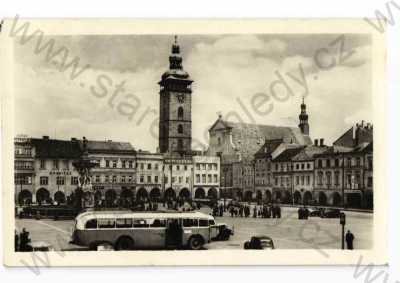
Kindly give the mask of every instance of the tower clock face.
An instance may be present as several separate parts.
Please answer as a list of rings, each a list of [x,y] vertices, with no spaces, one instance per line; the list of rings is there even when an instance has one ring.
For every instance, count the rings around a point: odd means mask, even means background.
[[[178,94],[178,96],[177,97],[179,102],[182,103],[184,102],[184,94]]]

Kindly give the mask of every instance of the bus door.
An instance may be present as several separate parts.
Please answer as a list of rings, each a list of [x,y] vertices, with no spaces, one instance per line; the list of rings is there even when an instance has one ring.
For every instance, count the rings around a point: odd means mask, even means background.
[[[167,220],[166,241],[166,246],[169,247],[178,247],[182,246],[182,236],[183,232],[181,220],[180,222],[179,219],[169,219]]]

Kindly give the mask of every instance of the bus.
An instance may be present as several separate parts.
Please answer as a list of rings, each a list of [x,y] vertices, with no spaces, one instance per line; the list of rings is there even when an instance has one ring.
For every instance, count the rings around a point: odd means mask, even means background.
[[[76,245],[89,247],[92,250],[97,250],[99,246],[111,245],[116,250],[151,249],[165,249],[188,248],[194,250],[202,249],[204,244],[209,243],[212,237],[212,229],[216,224],[213,216],[198,212],[143,212],[121,211],[89,211],[79,214],[76,218],[71,243]]]

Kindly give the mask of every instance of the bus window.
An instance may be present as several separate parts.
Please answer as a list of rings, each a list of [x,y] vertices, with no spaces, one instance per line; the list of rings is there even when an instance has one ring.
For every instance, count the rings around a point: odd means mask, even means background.
[[[132,219],[124,218],[119,218],[121,219],[116,219],[116,228],[130,228],[132,227],[132,223],[133,223]]]
[[[98,219],[98,228],[115,228],[115,219]]]
[[[91,219],[87,221],[85,225],[85,229],[96,229],[97,227],[97,219]]]
[[[215,220],[209,220],[209,225],[215,225]]]
[[[198,220],[196,219],[183,219],[183,227],[198,227]]]
[[[202,227],[208,227],[209,225],[208,220],[206,219],[200,219],[199,222],[199,226]]]
[[[166,226],[166,222],[165,220],[155,219],[154,219],[153,223],[150,224],[150,227],[157,228],[164,227]]]
[[[133,227],[138,228],[145,228],[149,227],[149,226],[146,221],[145,219],[134,219],[133,222]]]

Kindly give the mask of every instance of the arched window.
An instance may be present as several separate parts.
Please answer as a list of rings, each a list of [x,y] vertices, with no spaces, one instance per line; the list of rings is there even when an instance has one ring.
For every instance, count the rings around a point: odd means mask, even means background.
[[[178,132],[179,134],[183,134],[183,127],[180,123],[178,126]]]
[[[183,119],[184,113],[183,107],[179,107],[178,110],[178,119]]]

